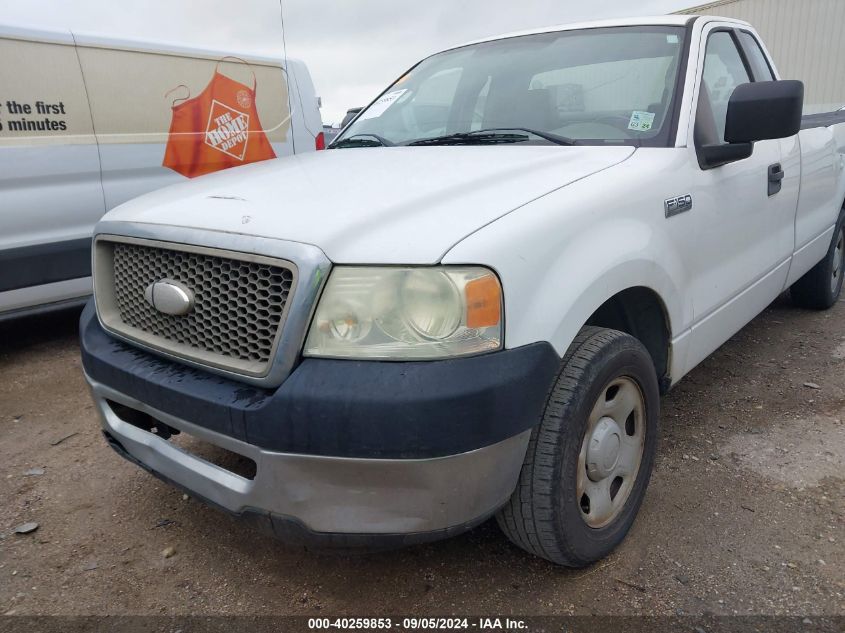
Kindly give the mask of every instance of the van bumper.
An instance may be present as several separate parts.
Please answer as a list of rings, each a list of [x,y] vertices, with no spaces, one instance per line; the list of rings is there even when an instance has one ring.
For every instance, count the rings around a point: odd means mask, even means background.
[[[538,423],[559,359],[551,347],[542,345],[526,354],[526,348],[473,358],[423,363],[363,363],[306,359],[276,391],[261,391],[153,356],[110,337],[101,328],[90,304],[81,317],[82,361],[108,443],[124,457],[187,492],[229,512],[258,520],[286,541],[345,546],[401,545],[451,536],[482,522],[506,502],[516,485],[532,427]],[[255,474],[251,479],[206,460],[138,424],[130,410],[190,436],[254,461]],[[466,362],[463,384],[456,384],[454,371]],[[360,390],[366,388],[371,416],[366,416]],[[429,415],[427,428],[417,419],[421,410]],[[296,377],[308,365],[305,383]],[[229,426],[221,429],[221,418],[229,418]],[[409,372],[415,376],[411,384],[404,381]],[[267,434],[271,426],[279,427],[279,433]],[[338,362],[349,370],[337,373]],[[251,438],[248,431],[257,429],[257,439]],[[449,385],[441,382],[446,371]]]

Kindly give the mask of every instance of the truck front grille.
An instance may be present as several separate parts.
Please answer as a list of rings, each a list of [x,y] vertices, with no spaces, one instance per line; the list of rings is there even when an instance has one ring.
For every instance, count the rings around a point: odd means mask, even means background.
[[[267,372],[280,337],[288,303],[296,280],[296,267],[289,262],[233,252],[171,244],[150,243],[143,240],[101,240],[97,242],[96,287],[98,309],[104,325],[116,333],[163,352],[251,376],[259,376]],[[194,294],[194,308],[183,317],[161,313],[146,300],[145,291],[151,285],[164,279],[178,281]]]

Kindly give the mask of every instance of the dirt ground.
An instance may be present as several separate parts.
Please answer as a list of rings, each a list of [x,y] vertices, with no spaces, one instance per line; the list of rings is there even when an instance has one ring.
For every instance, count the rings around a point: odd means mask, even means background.
[[[176,491],[118,457],[104,443],[82,376],[76,340],[76,312],[0,325],[0,614],[288,614],[295,615],[496,614],[715,614],[844,615],[845,607],[845,302],[825,314],[798,310],[782,298],[681,382],[663,401],[661,443],[652,482],[639,517],[625,544],[606,560],[582,571],[560,569],[510,546],[493,521],[450,541],[381,554],[331,555],[291,549]],[[38,522],[37,532],[19,536],[13,528],[26,522]]]

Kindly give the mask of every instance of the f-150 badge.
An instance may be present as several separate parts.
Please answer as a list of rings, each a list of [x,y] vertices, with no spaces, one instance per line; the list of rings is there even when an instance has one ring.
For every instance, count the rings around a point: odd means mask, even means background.
[[[685,195],[665,200],[664,204],[665,212],[665,217],[669,218],[692,209],[693,205],[692,195]]]

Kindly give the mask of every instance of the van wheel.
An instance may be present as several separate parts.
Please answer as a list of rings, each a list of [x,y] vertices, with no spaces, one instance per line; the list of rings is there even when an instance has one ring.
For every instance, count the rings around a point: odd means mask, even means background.
[[[828,252],[826,257],[794,284],[791,288],[790,292],[793,303],[800,307],[821,310],[830,308],[838,301],[842,291],[845,272],[845,208],[843,208]]]
[[[497,515],[498,524],[511,541],[528,552],[560,565],[582,567],[601,559],[621,543],[632,525],[643,499],[653,466],[659,413],[659,397],[657,376],[650,354],[636,338],[618,331],[589,326],[582,329],[563,358],[561,369],[551,391],[540,424],[533,430],[517,487],[511,498]]]

